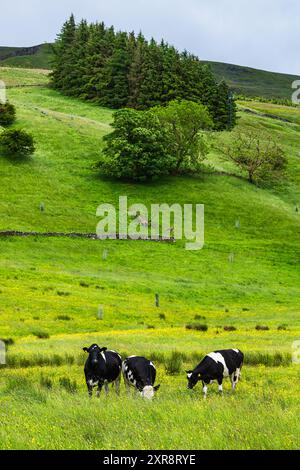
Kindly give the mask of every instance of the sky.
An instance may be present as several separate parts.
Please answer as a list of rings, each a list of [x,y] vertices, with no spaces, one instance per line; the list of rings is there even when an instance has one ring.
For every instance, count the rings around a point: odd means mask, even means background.
[[[273,71],[300,75],[300,0],[83,0],[0,0],[0,46],[30,46],[54,40],[64,21],[73,13],[78,21],[84,18],[90,21],[103,21],[109,26],[114,25],[118,30],[142,32],[147,38],[164,39],[181,50],[185,49],[197,55],[202,59],[236,64]]]

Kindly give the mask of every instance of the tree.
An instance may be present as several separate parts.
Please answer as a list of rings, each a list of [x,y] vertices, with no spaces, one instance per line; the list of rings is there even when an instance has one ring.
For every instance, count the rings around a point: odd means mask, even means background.
[[[193,55],[187,52],[179,53],[177,49],[163,41],[159,44],[152,38],[148,43],[141,33],[137,36],[133,32],[129,34],[125,32],[115,32],[113,27],[107,28],[104,23],[89,24],[83,20],[77,25],[73,15],[64,25],[54,46],[54,55],[52,79],[53,86],[66,94],[94,101],[101,105],[116,109],[126,107],[143,110],[167,104],[172,100],[181,99],[192,101],[207,106],[213,120],[215,130],[231,129],[235,125],[236,113],[234,100],[227,85],[223,82],[218,85],[210,68]]]
[[[207,153],[207,146],[203,135],[200,131],[212,129],[213,123],[206,107],[201,104],[184,100],[180,101],[174,100],[165,107],[158,107],[153,110],[161,123],[161,126],[167,130],[169,137],[168,149],[170,153],[174,158],[174,166],[172,170],[173,174],[192,172],[199,170],[204,159]]]
[[[8,126],[14,123],[16,118],[16,111],[14,105],[8,102],[4,103],[0,103],[0,125],[3,126]]]
[[[260,135],[253,132],[245,132],[243,133],[235,133],[234,137],[229,143],[225,143],[217,146],[223,155],[224,159],[232,162],[246,174],[249,182],[258,184],[278,179],[283,175],[283,172],[287,165],[287,160],[281,146],[269,136]]]
[[[130,109],[118,110],[114,115],[113,132],[104,138],[106,144],[101,159],[97,165],[103,174],[109,176],[139,181],[143,181],[149,179],[168,174],[169,170],[172,166],[172,158],[169,153],[167,146],[169,137],[166,131],[161,125],[159,120],[155,113],[151,111],[138,111]]]
[[[11,156],[26,157],[31,156],[35,150],[35,146],[33,137],[25,131],[21,130],[13,129],[15,130],[5,130],[0,136],[0,146],[4,154]]]
[[[128,39],[126,33],[117,33],[115,41],[115,48],[113,54],[106,62],[103,69],[102,96],[100,100],[101,105],[117,109],[122,108],[128,104],[129,90],[128,77],[130,65],[130,58],[128,48]]]

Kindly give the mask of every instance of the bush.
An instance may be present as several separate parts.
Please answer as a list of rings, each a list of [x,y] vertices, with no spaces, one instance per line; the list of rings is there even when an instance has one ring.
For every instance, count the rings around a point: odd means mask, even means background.
[[[170,375],[174,375],[180,373],[182,365],[183,359],[182,355],[181,353],[177,351],[173,351],[170,357],[166,359],[165,364],[165,369],[167,374]]]
[[[224,326],[224,331],[236,331],[237,329],[236,327],[232,326]]]
[[[260,325],[256,325],[255,329],[258,331],[268,331],[269,329],[269,327],[268,326]]]
[[[59,380],[59,384],[61,388],[65,389],[68,393],[72,393],[73,394],[77,392],[77,384],[76,380],[72,381],[67,377],[60,377]]]
[[[40,339],[49,339],[50,337],[49,333],[41,330],[36,330],[32,332],[33,335]]]
[[[3,126],[8,126],[14,123],[16,118],[16,112],[15,107],[11,104],[7,102],[5,103],[1,103],[0,101],[0,125]]]
[[[34,153],[35,149],[34,141],[32,136],[26,132],[22,130],[5,130],[0,136],[0,145],[4,153],[10,156],[15,156],[26,157],[30,156]]]
[[[193,330],[201,331],[206,332],[208,330],[208,326],[206,324],[194,323],[192,324],[188,324],[186,325],[186,329]]]

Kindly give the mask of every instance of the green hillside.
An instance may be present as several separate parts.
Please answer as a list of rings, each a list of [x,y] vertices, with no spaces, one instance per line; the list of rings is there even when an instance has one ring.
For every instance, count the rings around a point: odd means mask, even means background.
[[[1,370],[0,405],[0,448],[161,448],[296,448],[300,446],[298,389],[299,369],[290,364],[291,344],[300,337],[299,282],[299,246],[300,212],[296,210],[300,200],[300,108],[252,102],[239,102],[239,128],[269,132],[282,143],[289,161],[286,183],[276,189],[261,189],[240,178],[224,174],[236,171],[230,164],[225,164],[216,152],[211,152],[206,163],[214,166],[214,172],[194,177],[172,177],[148,184],[121,183],[102,178],[92,167],[98,160],[103,143],[103,136],[109,132],[113,114],[111,110],[63,96],[47,87],[47,75],[44,71],[0,68],[0,79],[12,84],[40,84],[45,86],[8,89],[9,100],[16,105],[18,120],[15,126],[24,128],[32,133],[37,143],[37,151],[32,159],[20,162],[12,161],[0,154],[0,230],[75,232],[95,232],[97,223],[96,210],[100,203],[118,204],[119,195],[128,196],[129,203],[201,203],[205,203],[205,248],[193,253],[185,250],[183,240],[172,243],[33,237],[26,238],[0,237],[0,339],[12,339],[8,352],[8,368]],[[81,349],[93,341],[114,348],[125,354],[146,354],[158,364],[158,381],[163,385],[153,405],[124,398],[124,391],[118,403],[113,395],[101,404],[87,402],[83,373],[84,356]],[[222,402],[213,390],[206,404],[200,398],[200,386],[193,394],[187,390],[184,369],[194,366],[204,353],[225,347],[238,347],[246,353],[245,369],[235,397],[227,390]],[[165,367],[175,349],[181,354],[183,362],[177,376],[166,373]],[[76,382],[78,390],[74,396],[61,387],[62,377]],[[245,108],[266,114],[288,117],[288,122],[246,112]],[[207,332],[185,329],[188,323],[207,324]],[[99,305],[104,308],[104,320],[97,319]],[[154,306],[155,293],[160,293],[160,308]],[[98,422],[102,423],[101,431],[91,432]],[[253,420],[252,409],[259,413],[260,420]],[[202,424],[195,430],[195,415]],[[51,381],[51,388],[45,387],[45,378]],[[134,416],[137,426],[133,429],[130,425]],[[264,330],[256,329],[257,325],[268,327]],[[235,430],[228,438],[228,428]],[[160,433],[155,432],[159,421]],[[87,429],[88,415],[92,417]]]
[[[293,91],[291,87],[293,81],[299,80],[300,72],[298,76],[286,74],[265,71],[248,67],[241,66],[217,62],[211,62],[207,61],[206,63],[210,65],[214,74],[218,80],[225,79],[228,84],[238,93],[251,97],[260,97],[273,98],[290,99]]]
[[[16,48],[0,47],[0,66],[19,67],[25,68],[42,69],[51,69],[52,59],[53,53],[51,44],[43,44],[38,46],[34,46],[30,48]]]
[[[259,97],[286,99],[291,99],[292,90],[291,86],[292,82],[299,79],[299,76],[265,71],[248,67],[211,61],[205,61],[203,62],[210,65],[214,74],[218,81],[225,80],[237,93],[252,97]],[[42,69],[51,69],[53,53],[51,44],[43,44],[32,48],[0,47],[0,66]]]

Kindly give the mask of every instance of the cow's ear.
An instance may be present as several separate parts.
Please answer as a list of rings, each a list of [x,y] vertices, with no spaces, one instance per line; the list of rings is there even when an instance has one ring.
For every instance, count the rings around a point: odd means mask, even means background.
[[[155,392],[159,390],[157,389],[159,389],[161,385],[160,384],[158,385],[153,388]]]
[[[85,347],[83,349],[84,352],[89,352],[89,348]]]
[[[187,370],[185,372],[188,374],[190,374],[194,371],[190,370]]]
[[[107,347],[104,347],[100,349],[100,352],[104,352],[107,351]]]

